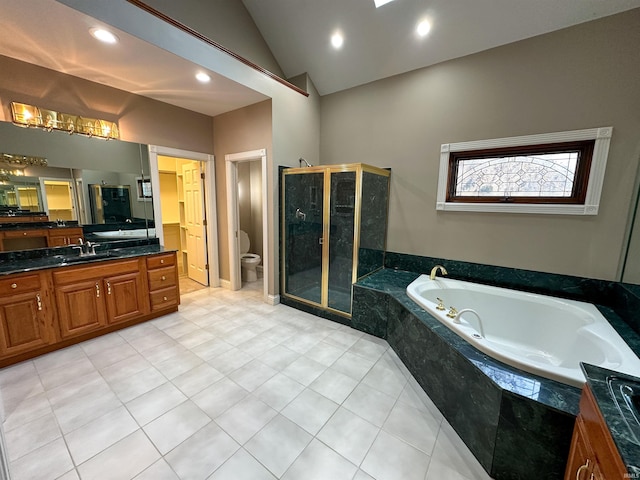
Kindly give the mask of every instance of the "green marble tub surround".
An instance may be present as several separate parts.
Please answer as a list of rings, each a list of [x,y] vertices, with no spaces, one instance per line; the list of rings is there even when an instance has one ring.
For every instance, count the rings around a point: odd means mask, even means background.
[[[545,295],[586,302],[596,305],[639,357],[640,354],[640,286],[611,281],[556,274],[481,264],[431,257],[426,257],[390,252],[385,253],[385,269],[393,269],[427,275],[436,264],[444,265],[450,277],[456,279]],[[620,318],[631,330],[619,323]]]
[[[495,479],[526,478],[562,478],[570,444],[574,421],[578,408],[580,389],[527,373],[498,361],[482,353],[453,332],[410,299],[406,293],[406,288],[420,273],[385,268],[363,279],[354,286],[352,327],[384,337],[490,475]]]
[[[385,268],[403,270],[423,274],[429,274],[434,265],[442,265],[448,270],[448,277],[461,280],[518,290],[582,301],[608,306],[613,306],[616,301],[615,293],[618,283],[609,281],[534,271],[514,268],[480,264],[434,257],[427,257],[390,252],[385,253]]]
[[[631,429],[629,424],[637,420],[629,417],[625,418],[626,411],[621,411],[612,394],[608,381],[612,376],[623,381],[627,380],[632,383],[640,384],[640,378],[584,363],[580,363],[584,374],[608,429],[622,459],[627,468],[630,478],[640,478],[640,441]]]
[[[615,307],[615,309],[624,320],[634,331],[640,335],[640,315],[637,313],[640,312],[640,285],[636,285],[621,283],[617,283],[613,292],[613,297],[612,302]],[[638,345],[638,350],[634,350],[640,357],[640,345]]]

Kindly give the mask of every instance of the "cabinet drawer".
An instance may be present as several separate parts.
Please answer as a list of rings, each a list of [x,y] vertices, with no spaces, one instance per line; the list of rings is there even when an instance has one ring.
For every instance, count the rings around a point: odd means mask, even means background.
[[[152,312],[154,311],[178,305],[178,293],[176,287],[171,287],[164,289],[160,290],[150,293],[151,305]]]
[[[39,237],[48,237],[48,231],[43,229],[29,229],[27,230],[5,231],[3,236],[6,238],[18,238]]]
[[[21,276],[17,277],[13,276],[0,280],[0,296],[11,295],[24,292],[32,291],[40,289],[40,279],[39,275],[29,275],[25,276]]]
[[[168,254],[158,255],[150,257],[146,259],[148,269],[154,269],[169,266],[175,265],[175,253],[170,253]]]
[[[131,272],[135,272],[140,269],[140,265],[137,259],[115,259],[111,261],[101,262],[84,266],[64,267],[57,269],[53,272],[53,280],[56,285],[67,284],[71,284],[76,282],[99,278],[111,275],[117,275]]]
[[[152,292],[157,290],[176,286],[176,275],[174,266],[170,266],[168,267],[160,268],[148,271],[148,276],[149,290]]]

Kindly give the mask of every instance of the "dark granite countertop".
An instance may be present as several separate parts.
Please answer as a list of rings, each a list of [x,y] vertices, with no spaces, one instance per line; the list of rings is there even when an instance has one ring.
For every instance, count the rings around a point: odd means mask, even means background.
[[[11,252],[0,254],[0,276],[18,273],[23,273],[45,269],[88,264],[126,258],[130,258],[174,251],[175,250],[166,250],[156,242],[146,241],[130,241],[128,242],[116,242],[101,244],[96,250],[96,255],[88,255],[80,256],[78,249],[70,247],[64,247],[53,249],[44,249],[40,251],[31,251],[18,254]]]
[[[575,387],[529,373],[503,363],[481,352],[448,328],[407,296],[406,287],[421,274],[417,273],[392,269],[382,269],[360,280],[356,285],[388,293],[405,308],[457,350],[498,385],[502,388],[516,394],[542,403],[550,407],[577,416],[581,390]]]
[[[54,229],[77,228],[81,228],[76,221],[72,223],[70,222],[60,226],[57,222],[19,222],[17,223],[0,223],[0,231],[26,230],[41,229]]]
[[[626,407],[619,408],[610,388],[608,378],[613,377],[633,382],[640,383],[640,378],[635,377],[588,364],[581,363],[582,369],[587,379],[587,383],[594,395],[595,399],[623,461],[628,470],[629,478],[640,478],[640,441],[632,430],[633,418],[623,411]]]

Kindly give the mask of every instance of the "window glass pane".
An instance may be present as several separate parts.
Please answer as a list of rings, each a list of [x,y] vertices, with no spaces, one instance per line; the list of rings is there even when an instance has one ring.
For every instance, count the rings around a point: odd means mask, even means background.
[[[458,160],[455,188],[455,196],[528,197],[572,197],[578,164],[579,151],[568,152],[524,155]]]

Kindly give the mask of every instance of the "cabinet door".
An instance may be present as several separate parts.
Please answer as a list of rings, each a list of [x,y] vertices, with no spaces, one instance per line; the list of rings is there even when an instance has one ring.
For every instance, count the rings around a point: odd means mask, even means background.
[[[68,242],[68,238],[67,237],[63,235],[64,236],[49,236],[48,246],[53,247],[66,246]]]
[[[146,310],[145,293],[143,289],[143,278],[140,272],[131,273],[104,278],[104,286],[106,294],[107,320],[109,324],[121,322],[133,319],[145,314]]]
[[[67,338],[83,334],[103,327],[106,323],[106,312],[104,300],[105,294],[101,279],[92,279],[65,285],[59,285],[55,287],[55,291],[57,302],[59,324],[62,337]]]
[[[590,480],[590,476],[592,471],[594,462],[593,457],[593,453],[587,440],[583,425],[583,421],[580,414],[576,419],[569,456],[565,476],[565,480]]]
[[[14,295],[0,299],[0,355],[7,356],[22,353],[49,344],[49,337],[42,305],[42,292],[34,291]]]

